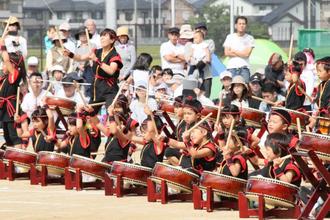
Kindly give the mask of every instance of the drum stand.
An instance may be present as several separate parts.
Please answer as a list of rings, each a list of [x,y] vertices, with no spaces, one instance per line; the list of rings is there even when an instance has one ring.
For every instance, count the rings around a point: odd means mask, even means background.
[[[231,200],[217,201],[219,202],[214,201],[214,193],[212,187],[207,187],[206,190],[206,201],[202,200],[202,195],[203,191],[196,185],[194,185],[193,188],[193,199],[194,209],[201,209],[206,208],[207,213],[208,212],[212,212],[215,208],[227,209],[238,210],[238,201],[236,200]]]
[[[160,200],[162,204],[164,204],[168,203],[169,200],[178,200],[185,201],[190,200],[191,202],[193,195],[192,197],[192,192],[190,193],[179,193],[171,195],[168,194],[168,185],[166,181],[167,180],[161,180],[160,187],[160,192],[157,192],[156,185],[158,185],[154,182],[149,178],[148,177],[147,184],[147,192],[148,202],[155,202],[158,200]]]
[[[40,182],[41,186],[46,186],[51,183],[55,183],[64,184],[64,176],[54,177],[49,177],[48,175],[48,171],[47,166],[43,165],[41,165],[41,170],[38,170],[35,165],[31,165],[30,174],[30,184],[33,185],[38,185]]]
[[[296,206],[292,208],[284,208],[286,209],[275,208],[268,210],[266,210],[265,204],[265,200],[263,195],[258,195],[258,208],[249,208],[249,201],[245,194],[243,192],[239,192],[239,199],[238,203],[239,209],[239,217],[242,218],[248,218],[252,216],[258,216],[259,220],[266,218],[266,217],[285,218],[290,218],[297,219],[300,214],[300,208],[297,204]]]
[[[100,188],[104,187],[104,181],[97,179],[95,181],[91,182],[83,182],[82,179],[82,173],[80,169],[78,168],[72,168],[66,167],[65,170],[65,176],[64,174],[65,180],[65,189],[67,190],[71,190],[75,187],[77,191],[79,191],[83,190],[83,188],[91,187],[95,187],[97,189],[102,189]]]
[[[7,179],[7,177],[9,181],[13,181],[17,178],[27,177],[28,179],[30,176],[30,171],[22,173],[17,173],[15,170],[15,166],[13,161],[12,160],[8,160],[6,161],[0,160],[0,179]]]
[[[59,126],[60,121],[61,122],[65,128],[67,130],[68,130],[68,126],[66,121],[61,111],[57,105],[55,108],[56,114],[57,112],[58,118],[56,120],[55,125],[57,129],[57,130],[62,132],[62,131]]]
[[[124,181],[122,175],[118,174],[119,175],[115,175],[108,173],[106,173],[105,176],[104,184],[105,194],[107,196],[116,194],[117,197],[122,197],[125,195],[129,194],[146,195],[147,193],[147,188],[144,186],[133,187],[131,186],[128,188],[124,188]]]
[[[316,217],[316,219],[324,219],[330,209],[330,174],[322,163],[321,161],[313,150],[311,150],[306,153],[302,152],[297,152],[296,148],[290,148],[290,153],[295,160],[302,171],[304,175],[309,181],[312,185],[314,190],[306,205],[300,214],[299,219],[308,219],[309,215],[312,210],[318,199],[318,198],[322,198],[324,202],[321,208]],[[307,164],[301,157],[309,157],[313,163],[315,167],[322,177],[319,181],[313,174],[311,169],[309,168]]]

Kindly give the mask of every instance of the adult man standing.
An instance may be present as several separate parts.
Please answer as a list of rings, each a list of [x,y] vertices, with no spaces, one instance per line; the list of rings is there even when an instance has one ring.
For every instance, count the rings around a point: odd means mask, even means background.
[[[204,69],[203,85],[201,86],[204,88],[205,92],[205,97],[209,97],[211,92],[212,82],[212,76],[211,65],[209,64],[207,64]],[[207,27],[205,23],[199,23],[195,25],[195,31],[201,31],[204,35],[204,42],[208,45],[208,49],[210,52],[210,56],[211,58],[215,50],[215,44],[213,40],[211,39],[207,39]]]
[[[231,34],[227,35],[226,39],[223,45],[225,49],[225,55],[229,57],[229,60],[227,66],[228,71],[232,72],[233,76],[240,75],[244,78],[245,82],[248,83],[250,75],[249,64],[249,57],[255,45],[254,37],[246,33],[247,22],[248,24],[247,18],[243,16],[240,16],[235,19],[235,25],[236,33]]]
[[[87,19],[84,24],[84,25],[88,30],[91,35],[92,33],[92,36],[90,40],[90,41],[96,45],[97,49],[101,48],[100,36],[97,32],[96,25],[95,21],[92,19]]]
[[[186,63],[184,55],[184,46],[178,43],[179,34],[180,30],[176,27],[173,27],[169,29],[168,34],[169,41],[162,44],[160,48],[161,61],[162,65],[162,69],[168,68],[172,69],[174,75],[180,75],[184,77],[185,76],[184,71],[184,64]]]

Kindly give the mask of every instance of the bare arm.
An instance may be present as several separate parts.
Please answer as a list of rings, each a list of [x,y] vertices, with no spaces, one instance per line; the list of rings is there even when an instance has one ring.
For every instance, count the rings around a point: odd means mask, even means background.
[[[288,170],[290,171],[285,172],[285,174],[279,177],[279,181],[280,180],[284,182],[291,183],[292,180],[295,175],[295,174],[292,170]]]
[[[199,150],[196,150],[192,148],[188,150],[192,158],[202,158],[211,156],[213,153],[211,149],[207,148],[203,148]]]
[[[237,177],[241,171],[241,165],[238,161],[228,167],[232,175],[232,176]]]

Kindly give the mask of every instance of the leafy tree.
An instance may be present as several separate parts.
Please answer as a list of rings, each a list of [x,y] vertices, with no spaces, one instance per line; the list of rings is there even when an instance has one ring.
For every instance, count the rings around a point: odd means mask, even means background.
[[[205,22],[208,27],[208,38],[213,39],[215,43],[216,49],[216,54],[223,55],[224,53],[223,42],[225,41],[226,37],[230,32],[230,9],[228,5],[213,5],[214,1],[210,0],[202,9],[199,14],[195,17],[190,19],[190,22],[192,25],[201,22]],[[268,39],[269,37],[267,25],[261,23],[257,21],[249,20],[248,26],[248,30],[249,34],[250,34],[256,38],[264,38]]]

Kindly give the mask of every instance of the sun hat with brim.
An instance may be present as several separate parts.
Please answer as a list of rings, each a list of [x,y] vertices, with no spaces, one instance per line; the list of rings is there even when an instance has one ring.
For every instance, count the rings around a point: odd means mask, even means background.
[[[222,80],[226,77],[232,78],[232,73],[226,70],[220,73],[220,79]]]
[[[125,36],[129,37],[129,30],[127,26],[122,26],[116,29],[118,30],[116,31],[117,33],[118,38],[120,36]]]
[[[240,84],[244,85],[247,90],[248,90],[248,87],[246,83],[245,82],[243,77],[239,75],[238,75],[234,77],[231,83],[231,87],[232,89],[235,84]]]
[[[64,75],[65,73],[63,66],[59,65],[55,65],[51,67],[50,70],[53,74],[54,71],[58,71],[63,73]]]
[[[17,24],[19,30],[20,28],[20,23],[18,19],[16,18],[18,17],[10,16],[8,19],[3,21],[3,22],[7,24],[8,22],[10,26],[11,25]]]
[[[75,39],[78,40],[79,40],[79,36],[83,34],[86,35],[86,28],[84,27],[80,27],[76,33],[75,35]],[[91,35],[88,31],[89,38],[91,39],[92,37],[92,33]]]
[[[191,25],[187,24],[185,24],[181,26],[180,29],[180,38],[187,39],[192,39],[194,34],[193,29],[192,31]]]
[[[147,89],[147,82],[143,81],[138,81],[135,83],[135,87],[138,88],[142,88]]]
[[[69,23],[63,23],[59,26],[59,30],[62,31],[67,31],[71,30],[71,27]]]
[[[52,40],[53,44],[55,42],[53,41],[59,40],[59,37],[61,38],[61,40],[66,40],[66,39],[62,33],[60,31],[59,34],[61,36],[57,36],[59,35],[57,34],[55,34],[54,38]]]
[[[37,57],[33,56],[32,56],[28,58],[27,63],[28,66],[37,66],[39,62]]]

